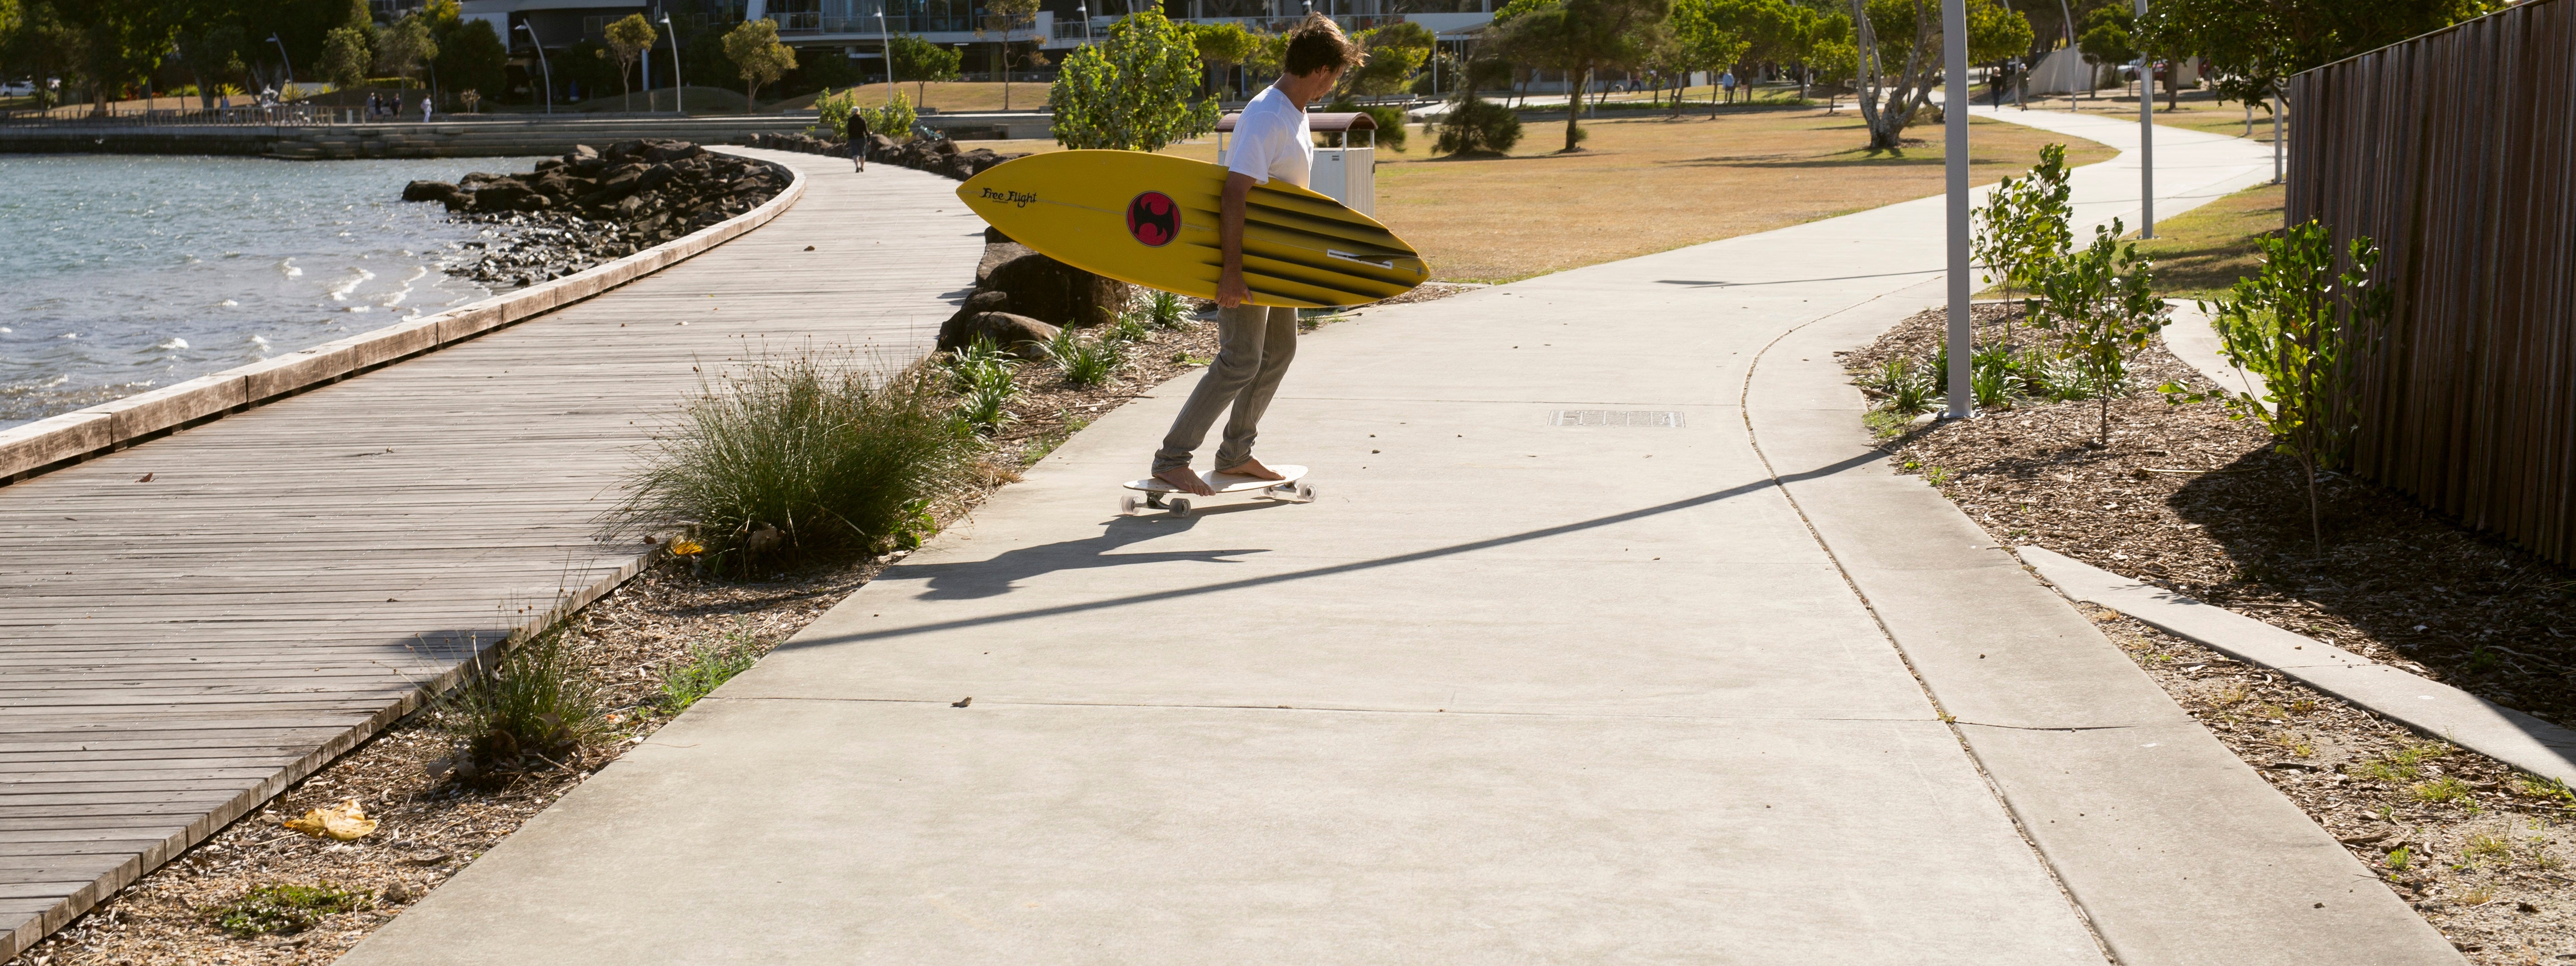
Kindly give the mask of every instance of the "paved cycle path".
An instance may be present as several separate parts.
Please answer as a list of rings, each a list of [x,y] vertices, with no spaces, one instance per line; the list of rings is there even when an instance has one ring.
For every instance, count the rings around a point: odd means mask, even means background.
[[[1023,961],[1057,963],[1569,962],[1944,963],[2456,962],[2456,954],[2351,857],[2173,705],[2082,617],[2011,562],[1926,486],[1891,476],[1859,428],[1860,399],[1829,356],[1939,298],[1941,200],[1927,200],[1379,311],[1313,332],[1266,422],[1261,455],[1312,466],[1317,503],[1208,502],[1190,519],[1112,513],[1196,377],[1185,377],[1093,424],[976,513],[561,801],[349,955],[345,963]],[[2250,144],[2176,133],[2164,144],[2168,212],[2269,172]],[[2085,219],[2135,205],[2135,170],[2116,160],[2076,176]],[[2040,122],[2122,146],[2119,125],[2070,116]],[[1584,412],[1656,414],[1628,426],[1573,425]]]

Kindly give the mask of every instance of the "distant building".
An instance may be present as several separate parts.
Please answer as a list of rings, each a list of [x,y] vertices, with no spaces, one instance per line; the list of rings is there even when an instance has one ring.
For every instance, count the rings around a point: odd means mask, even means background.
[[[963,49],[965,73],[971,78],[990,78],[1003,34],[986,29],[979,0],[533,0],[462,0],[463,17],[489,21],[519,55],[533,59],[528,32],[518,29],[525,22],[549,53],[585,40],[604,42],[605,25],[634,12],[657,22],[667,14],[683,36],[724,30],[745,20],[765,18],[776,22],[781,39],[804,55],[829,48],[857,61],[879,62],[887,35],[908,34]],[[1305,0],[1044,0],[1033,21],[1014,26],[1009,39],[1015,45],[1034,43],[1048,51],[1064,51],[1106,37],[1108,26],[1134,9],[1160,3],[1167,17],[1198,22],[1235,21],[1257,29],[1284,30],[1308,10]],[[1488,23],[1501,0],[1319,0],[1312,9],[1332,15],[1351,31],[1409,19],[1447,37]],[[418,4],[421,0],[371,0],[378,5]]]

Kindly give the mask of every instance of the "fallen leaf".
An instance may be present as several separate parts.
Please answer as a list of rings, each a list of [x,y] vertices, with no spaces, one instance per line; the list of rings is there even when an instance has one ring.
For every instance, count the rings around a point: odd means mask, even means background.
[[[351,798],[336,806],[312,809],[302,817],[280,823],[287,829],[314,837],[349,841],[365,837],[377,829],[379,823],[367,817],[356,799]]]

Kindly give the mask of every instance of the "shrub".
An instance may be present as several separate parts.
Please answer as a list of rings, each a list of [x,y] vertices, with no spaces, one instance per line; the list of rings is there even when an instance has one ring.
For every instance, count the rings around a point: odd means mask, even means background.
[[[1971,386],[1976,405],[1982,408],[2003,408],[2009,406],[2012,400],[2024,394],[2028,384],[2016,369],[2011,349],[1992,347],[1975,353],[1972,359]]]
[[[1987,283],[2002,283],[2008,300],[2016,286],[2031,288],[2054,261],[2066,257],[2072,247],[2070,188],[2063,144],[2052,144],[2042,147],[2040,163],[2021,179],[2006,178],[1992,190],[1987,204],[1975,212],[1976,230],[1973,240],[1977,260],[1988,267]]]
[[[1175,293],[1155,290],[1145,302],[1144,310],[1147,317],[1158,327],[1170,329],[1183,327],[1189,315],[1189,304],[1185,298]]]
[[[253,887],[243,895],[208,912],[218,927],[239,937],[298,933],[310,928],[329,915],[362,909],[370,899],[366,894],[342,889],[325,882],[316,885],[270,884]]]
[[[1085,339],[1078,330],[1069,327],[1059,331],[1044,347],[1049,359],[1061,368],[1066,382],[1077,387],[1089,387],[1103,384],[1113,376],[1123,361],[1124,347],[1119,341],[1106,335]]]
[[[442,716],[448,729],[466,745],[457,766],[460,779],[519,769],[527,756],[542,756],[559,764],[562,757],[597,738],[604,728],[597,686],[558,632],[547,632],[515,647],[492,672],[453,693]]]
[[[2222,399],[2233,419],[2257,418],[2275,439],[2277,451],[2298,461],[2305,472],[2314,542],[2322,550],[2322,523],[2314,479],[2319,472],[2347,468],[2359,429],[2359,376],[2362,365],[2383,339],[2393,300],[2384,281],[2375,278],[2380,252],[2369,237],[2355,238],[2348,247],[2349,269],[2336,273],[2334,248],[2327,228],[2312,220],[2275,236],[2258,238],[2263,262],[2257,274],[2241,279],[2214,304],[2202,303],[2231,363],[2264,380],[2265,399],[2242,392],[2187,393],[2174,383],[2159,387],[2173,403]]]
[[[951,417],[935,371],[923,365],[886,376],[847,358],[808,353],[754,363],[720,378],[689,401],[628,477],[629,497],[612,513],[623,530],[688,527],[717,567],[748,567],[747,555],[787,555],[877,545],[901,527],[905,505],[962,484],[969,477],[979,446]]]
[[[1877,388],[1887,394],[1885,409],[1910,417],[1933,409],[1932,401],[1940,396],[1935,379],[1920,365],[1909,359],[1892,359],[1885,364],[1877,378]]]
[[[2122,224],[2116,218],[2109,227],[2097,227],[2095,241],[2083,251],[2052,261],[2047,274],[2036,283],[2039,300],[2032,309],[2033,324],[2054,334],[2056,356],[2073,364],[2101,399],[2097,441],[2107,447],[2109,399],[2123,390],[2130,360],[2148,345],[2164,324],[2164,303],[2153,294],[2151,264],[2138,256],[2135,244],[2121,245]]]
[[[865,120],[871,132],[884,135],[898,142],[910,140],[919,115],[909,96],[897,92],[889,104],[854,108],[854,113]],[[846,138],[846,122],[843,123],[843,133]]]
[[[1436,153],[1454,155],[1507,152],[1518,143],[1522,133],[1521,123],[1516,112],[1509,107],[1484,100],[1469,93],[1452,102],[1447,113],[1430,126]]]
[[[1360,113],[1369,115],[1378,127],[1374,135],[1376,144],[1401,153],[1407,149],[1409,117],[1402,107],[1387,105],[1363,105],[1344,99],[1335,101],[1325,108],[1325,113]]]
[[[961,398],[958,417],[975,430],[989,431],[1017,419],[1006,407],[1019,394],[1015,375],[1020,362],[1003,352],[989,337],[979,336],[963,348],[951,352],[944,363],[952,388]]]

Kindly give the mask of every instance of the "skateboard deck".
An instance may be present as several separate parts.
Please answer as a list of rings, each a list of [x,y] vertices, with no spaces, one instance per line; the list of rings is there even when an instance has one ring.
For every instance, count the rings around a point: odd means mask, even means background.
[[[1222,264],[1218,236],[1220,196],[1228,171],[1220,165],[1165,155],[1115,150],[1077,150],[1034,154],[992,167],[963,183],[956,191],[971,209],[1012,240],[1085,271],[1156,289],[1213,299]],[[1416,250],[1377,221],[1318,193],[1276,179],[1255,187],[1247,199],[1243,276],[1256,305],[1314,308],[1368,304],[1410,290],[1428,279],[1427,267]]]
[[[1314,488],[1301,482],[1307,471],[1305,466],[1285,465],[1270,468],[1284,477],[1277,481],[1205,471],[1197,475],[1219,495],[1257,492],[1261,496],[1285,502],[1313,502]],[[1147,494],[1141,499],[1131,495],[1122,498],[1120,506],[1122,514],[1133,515],[1143,507],[1168,510],[1175,516],[1187,517],[1191,510],[1191,494],[1159,479],[1149,477],[1129,481],[1122,485],[1127,489]]]

